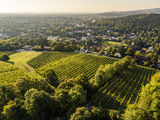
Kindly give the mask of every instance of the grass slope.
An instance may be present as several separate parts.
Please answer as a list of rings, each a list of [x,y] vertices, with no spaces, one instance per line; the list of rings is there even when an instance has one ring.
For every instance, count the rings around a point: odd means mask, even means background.
[[[20,70],[14,65],[12,63],[0,61],[0,67],[1,65],[0,70],[0,86],[3,85],[12,83],[16,81],[16,79],[22,76],[24,76],[24,73]]]
[[[16,67],[19,68],[19,69],[30,77],[33,78],[41,78],[43,77],[36,73],[36,72],[32,67],[27,64],[28,61],[41,54],[41,52],[20,52],[18,53],[17,53],[10,55],[10,62],[13,62]]]
[[[128,45],[121,42],[108,41],[105,43],[111,47],[114,47],[122,45],[126,46]]]

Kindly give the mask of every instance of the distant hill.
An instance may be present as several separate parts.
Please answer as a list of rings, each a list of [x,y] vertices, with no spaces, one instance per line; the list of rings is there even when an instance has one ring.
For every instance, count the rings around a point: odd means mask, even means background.
[[[129,11],[115,12],[114,11],[112,12],[108,12],[99,14],[99,16],[107,18],[121,17],[126,16],[132,15],[147,14],[155,14],[160,13],[160,8],[157,8],[153,9],[145,9],[141,10]]]

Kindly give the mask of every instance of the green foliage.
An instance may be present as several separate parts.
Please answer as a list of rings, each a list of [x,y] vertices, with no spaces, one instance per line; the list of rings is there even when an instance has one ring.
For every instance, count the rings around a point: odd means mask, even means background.
[[[4,61],[8,61],[10,59],[8,55],[6,54],[4,54],[0,56],[0,60]]]
[[[130,56],[134,56],[135,54],[135,52],[133,48],[128,48],[125,54]]]
[[[25,109],[22,107],[24,103],[22,100],[16,98],[14,101],[9,101],[7,105],[5,105],[3,109],[2,116],[3,116],[5,120],[23,120],[21,119],[25,120],[29,120],[29,118],[26,113]]]
[[[120,111],[114,110],[109,110],[109,115],[111,119],[112,120],[122,120],[122,115],[118,112]]]
[[[9,86],[1,86],[0,89],[0,113],[2,110],[4,105],[6,105],[9,101],[14,99],[15,98],[15,94],[13,89]]]
[[[91,110],[85,107],[80,107],[76,109],[75,113],[74,113],[70,116],[70,120],[105,120],[103,119],[108,120],[109,118],[106,110],[102,109],[103,108],[92,107]]]
[[[24,96],[25,96],[24,106],[27,112],[31,117],[34,120],[47,120],[45,119],[50,118],[50,116],[54,116],[56,109],[55,101],[53,97],[47,93],[43,91],[39,91],[35,89],[31,89],[27,91]]]
[[[58,78],[54,71],[51,69],[47,69],[44,73],[43,75],[50,85],[51,84],[53,86],[57,87],[59,83]]]
[[[84,107],[79,107],[81,108],[77,108],[75,113],[71,115],[70,120],[90,120],[92,118],[92,114],[88,109]]]
[[[15,82],[16,87],[20,92],[23,96],[26,92],[28,90],[32,88],[38,89],[39,90],[43,90],[47,92],[53,92],[54,94],[54,87],[53,87],[45,80],[31,79],[27,77],[25,77],[17,79],[16,84]]]
[[[68,94],[71,98],[71,104],[74,106],[80,106],[87,102],[86,99],[87,95],[87,91],[84,90],[82,86],[78,85],[76,85],[70,89],[68,93]]]
[[[17,78],[18,78],[25,75],[24,73],[12,64],[7,62],[1,61],[0,62],[0,67],[1,65],[0,70],[0,86],[3,85],[5,85],[15,82]]]
[[[130,63],[131,65],[131,58],[128,56],[124,58],[118,61],[117,61],[113,63],[115,64],[111,65],[100,66],[94,77],[90,80],[91,84],[95,87],[99,87],[103,85],[113,78],[114,76],[123,72],[129,65]]]
[[[99,52],[99,55],[105,55],[105,53],[103,49]]]
[[[54,96],[55,96],[55,98],[59,104],[61,110],[63,111],[65,110],[70,112],[72,111],[79,106],[80,106],[84,105],[87,101],[87,91],[83,88],[82,84],[83,86],[85,82],[83,81],[78,82],[76,78],[75,79],[71,79],[67,81],[61,82],[59,86],[58,86]],[[80,78],[79,76],[78,79]]]

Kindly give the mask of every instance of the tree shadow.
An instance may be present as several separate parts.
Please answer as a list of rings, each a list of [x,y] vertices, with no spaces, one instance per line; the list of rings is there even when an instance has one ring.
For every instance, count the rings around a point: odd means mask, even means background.
[[[13,65],[15,64],[15,63],[11,61],[4,61]]]
[[[119,101],[114,97],[110,95],[102,93],[103,92],[98,92],[92,100],[93,100],[92,103],[93,106],[100,107],[107,109],[110,109],[122,111],[126,108],[126,105],[125,104],[121,104],[121,101]],[[97,95],[97,99],[96,97]]]

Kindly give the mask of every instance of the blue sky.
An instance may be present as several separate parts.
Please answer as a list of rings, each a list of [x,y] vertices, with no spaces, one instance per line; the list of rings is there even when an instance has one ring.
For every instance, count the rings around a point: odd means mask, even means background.
[[[139,9],[156,8],[160,7],[160,0],[0,0],[0,13],[95,13],[102,12],[115,11],[119,11],[134,10]]]

